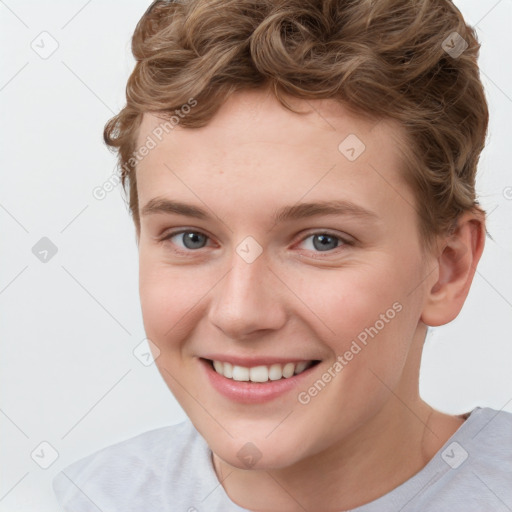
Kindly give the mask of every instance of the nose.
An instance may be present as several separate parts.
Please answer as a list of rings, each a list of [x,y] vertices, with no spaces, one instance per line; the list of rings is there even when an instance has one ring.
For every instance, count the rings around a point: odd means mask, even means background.
[[[232,267],[218,285],[214,288],[208,314],[209,321],[231,339],[242,340],[257,336],[261,337],[264,331],[278,330],[283,326],[286,320],[286,309],[285,305],[286,295],[283,283],[276,275],[269,264],[265,251],[251,263],[244,260],[235,250],[230,261]]]

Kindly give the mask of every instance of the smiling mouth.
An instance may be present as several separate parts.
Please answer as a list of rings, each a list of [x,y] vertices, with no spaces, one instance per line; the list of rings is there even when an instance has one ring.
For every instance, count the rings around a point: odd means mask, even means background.
[[[271,381],[276,381],[289,378],[300,374],[316,365],[321,361],[317,360],[284,363],[284,364],[277,363],[270,365],[260,365],[252,367],[246,367],[232,364],[232,363],[213,360],[208,359],[204,359],[213,369],[216,373],[228,379],[241,382],[246,382],[263,383]]]

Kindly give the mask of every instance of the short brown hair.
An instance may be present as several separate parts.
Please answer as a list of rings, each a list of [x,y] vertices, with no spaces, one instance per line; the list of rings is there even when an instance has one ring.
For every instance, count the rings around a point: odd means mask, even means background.
[[[130,193],[129,207],[139,233],[140,227],[134,153],[143,114],[148,112],[166,120],[192,98],[197,102],[195,107],[179,120],[179,126],[193,128],[205,125],[233,91],[270,87],[284,107],[295,112],[286,102],[284,95],[305,99],[336,99],[354,113],[376,120],[396,119],[405,130],[408,142],[402,151],[406,170],[403,176],[414,192],[420,232],[426,247],[430,248],[435,235],[447,233],[462,212],[469,210],[485,213],[478,205],[475,192],[476,168],[486,138],[489,113],[477,63],[480,46],[476,34],[450,0],[183,0],[153,2],[138,23],[132,38],[132,52],[137,62],[126,86],[126,106],[105,125],[104,134],[106,145],[117,150],[123,188],[128,178]],[[464,49],[460,55],[450,53],[449,48]]]

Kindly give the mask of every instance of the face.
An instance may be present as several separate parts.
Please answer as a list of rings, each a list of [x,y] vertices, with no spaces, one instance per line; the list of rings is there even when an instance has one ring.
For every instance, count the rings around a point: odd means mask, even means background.
[[[139,238],[141,302],[146,335],[158,349],[157,365],[168,386],[213,451],[226,462],[237,467],[268,468],[287,467],[345,441],[387,405],[390,390],[412,385],[406,370],[413,365],[411,347],[422,341],[421,314],[425,291],[422,281],[427,272],[421,249],[413,195],[401,177],[400,128],[388,122],[373,123],[353,115],[332,100],[294,101],[294,105],[309,113],[300,115],[286,110],[266,91],[253,91],[233,94],[206,127],[190,129],[175,126],[138,165],[137,174],[141,226]],[[156,131],[163,120],[146,114],[139,133],[139,146]]]

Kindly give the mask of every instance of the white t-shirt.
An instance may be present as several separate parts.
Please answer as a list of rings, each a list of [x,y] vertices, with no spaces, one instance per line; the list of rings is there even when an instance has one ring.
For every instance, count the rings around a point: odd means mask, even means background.
[[[223,512],[248,511],[231,501],[216,476],[209,447],[190,420],[178,424],[149,431],[98,451],[73,463],[56,475],[53,481],[53,489],[64,512]],[[477,407],[471,412],[466,420],[424,468],[398,487],[376,500],[352,510],[352,512],[512,512],[512,413]]]

